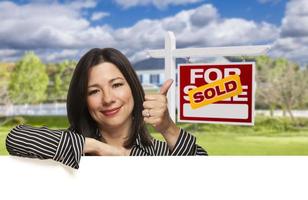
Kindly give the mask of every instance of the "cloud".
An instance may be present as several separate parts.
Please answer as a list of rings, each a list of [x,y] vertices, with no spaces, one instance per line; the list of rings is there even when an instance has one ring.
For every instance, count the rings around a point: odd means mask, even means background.
[[[41,54],[45,54],[45,56],[44,56],[46,61],[52,61],[50,62],[57,60],[64,60],[68,59],[69,60],[76,59],[77,55],[81,54],[80,53],[80,51],[78,50],[65,49],[60,51],[54,52],[40,52]]]
[[[78,2],[74,2],[75,5],[52,4],[48,5],[44,4],[35,4],[17,5],[11,2],[0,2],[0,17],[1,21],[0,32],[0,48],[11,48],[28,50],[29,49],[42,49],[46,48],[57,49],[65,49],[84,48],[99,44],[108,44],[112,36],[110,34],[110,28],[106,25],[98,27],[91,27],[89,21],[81,15],[80,5],[73,9]]]
[[[0,38],[1,48],[11,47],[19,49],[51,48],[58,47],[60,48],[75,44],[75,41],[71,33],[83,30],[89,27],[89,23],[81,17],[79,13],[75,10],[72,10],[58,4],[45,5],[37,4],[28,4],[19,6],[11,2],[0,3],[0,16],[1,20],[0,33]]]
[[[184,10],[174,15],[160,19],[142,19],[132,26],[128,27],[115,29],[108,25],[92,26],[88,19],[82,15],[82,9],[88,4],[82,4],[83,1],[78,1],[79,5],[53,3],[47,4],[31,4],[17,5],[11,2],[0,2],[0,17],[1,21],[0,32],[0,51],[4,49],[12,49],[22,53],[25,50],[34,50],[46,61],[55,61],[67,58],[77,58],[87,49],[95,47],[115,47],[122,51],[134,62],[140,59],[146,58],[146,49],[154,49],[163,48],[164,44],[164,36],[167,31],[172,31],[176,34],[178,48],[189,47],[223,46],[234,45],[241,45],[262,44],[274,41],[279,35],[279,28],[274,25],[264,22],[257,22],[240,18],[225,18],[221,17],[217,9],[211,4],[204,4],[194,9]],[[4,57],[0,55],[0,59]]]
[[[68,0],[64,1],[66,5],[67,5],[74,9],[78,9],[93,8],[97,5],[97,0]],[[58,4],[59,2],[59,0],[29,0],[25,2],[27,2],[33,5],[34,4],[48,5],[53,4]]]
[[[12,49],[0,49],[0,58],[2,58],[1,61],[9,61],[14,60],[18,57],[16,56],[20,56],[20,52],[18,50]]]
[[[110,16],[110,13],[104,12],[94,12],[91,17],[91,20],[94,21],[99,20],[105,17]]]
[[[293,0],[288,2],[286,8],[285,15],[282,21],[280,36],[274,43],[274,47],[271,54],[278,57],[279,56],[286,57],[290,59],[294,60],[302,64],[308,62],[308,57],[306,52],[308,52],[308,4],[308,0]]]
[[[72,8],[77,9],[92,8],[94,8],[97,4],[98,3],[94,0],[75,0],[71,2],[67,5],[70,5]]]
[[[279,33],[278,27],[265,22],[258,23],[239,18],[221,18],[216,8],[208,3],[197,8],[180,12],[173,16],[167,17],[160,20],[152,20],[146,19],[140,21],[133,26],[128,28],[116,29],[114,35],[115,41],[118,41],[117,45],[122,49],[132,58],[138,59],[144,54],[140,53],[146,49],[152,49],[163,48],[164,42],[164,34],[168,31],[172,31],[176,34],[178,48],[189,47],[222,46],[227,45],[239,45],[262,44],[271,42],[278,37]],[[206,9],[207,14],[203,14]],[[134,56],[138,54],[140,56]]]
[[[308,25],[307,27],[308,21],[308,1],[306,0],[295,0],[291,1],[287,4],[285,16],[282,21],[281,34],[282,37],[297,37],[308,36]]]
[[[219,16],[217,9],[210,4],[205,4],[198,8],[190,17],[191,23],[196,26],[203,26],[214,20],[215,20],[220,17]]]
[[[126,9],[132,7],[139,6],[143,6],[152,5],[158,8],[159,9],[163,9],[169,6],[170,5],[182,5],[194,3],[200,2],[203,0],[114,0],[117,4]]]
[[[259,3],[263,4],[270,3],[275,4],[280,2],[282,0],[258,0]]]

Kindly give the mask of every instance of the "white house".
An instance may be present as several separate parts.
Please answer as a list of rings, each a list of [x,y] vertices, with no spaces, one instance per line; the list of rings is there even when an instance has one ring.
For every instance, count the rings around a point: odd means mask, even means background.
[[[164,70],[164,60],[162,59],[148,58],[150,59],[143,60],[133,64],[134,69],[135,69],[141,83],[145,90],[148,89],[156,89],[160,87],[163,83],[165,79]],[[214,57],[212,58],[204,58],[201,60],[196,59],[189,61],[191,62],[206,63],[227,63],[231,62],[227,59],[223,57]],[[189,59],[179,58],[177,59],[176,60],[176,64],[187,63]],[[176,81],[176,86],[177,84],[177,80]],[[177,75],[176,78],[177,79]]]

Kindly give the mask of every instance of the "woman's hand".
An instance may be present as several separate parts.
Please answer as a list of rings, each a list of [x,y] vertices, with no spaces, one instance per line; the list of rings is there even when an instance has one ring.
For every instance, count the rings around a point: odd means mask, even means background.
[[[84,149],[83,153],[87,153],[99,156],[127,156],[130,154],[130,150],[126,149],[123,147],[116,147],[99,141],[92,138],[90,138],[86,137],[85,140]]]
[[[163,85],[160,90],[159,94],[157,94],[145,95],[145,100],[143,104],[144,109],[142,113],[144,117],[144,121],[147,123],[152,125],[156,130],[157,131],[163,134],[164,134],[169,127],[174,123],[171,119],[168,110],[167,103],[167,99],[166,95],[174,80],[170,79],[163,84]]]
[[[143,104],[144,109],[142,113],[143,114],[145,123],[150,124],[159,132],[163,135],[167,142],[170,149],[172,150],[176,142],[179,135],[180,130],[172,120],[169,114],[168,108],[167,105],[167,93],[173,82],[173,80],[171,79],[166,80],[160,89],[160,90],[159,94],[157,94],[145,95],[145,100]]]

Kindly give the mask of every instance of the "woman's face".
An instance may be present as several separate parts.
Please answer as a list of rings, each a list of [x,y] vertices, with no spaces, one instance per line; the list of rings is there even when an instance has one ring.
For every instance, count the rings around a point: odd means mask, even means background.
[[[119,70],[113,63],[105,62],[98,65],[91,67],[89,71],[88,76],[87,103],[89,112],[92,117],[98,124],[100,128],[117,128],[131,125],[134,102],[131,90],[128,83],[121,72]]]

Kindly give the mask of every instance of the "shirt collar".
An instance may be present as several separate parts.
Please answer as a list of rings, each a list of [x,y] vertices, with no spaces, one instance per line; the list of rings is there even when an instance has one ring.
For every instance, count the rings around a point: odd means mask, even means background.
[[[154,155],[154,149],[153,144],[149,146],[146,146],[142,144],[140,134],[138,134],[136,138],[136,146],[143,150],[144,151],[149,155]]]

